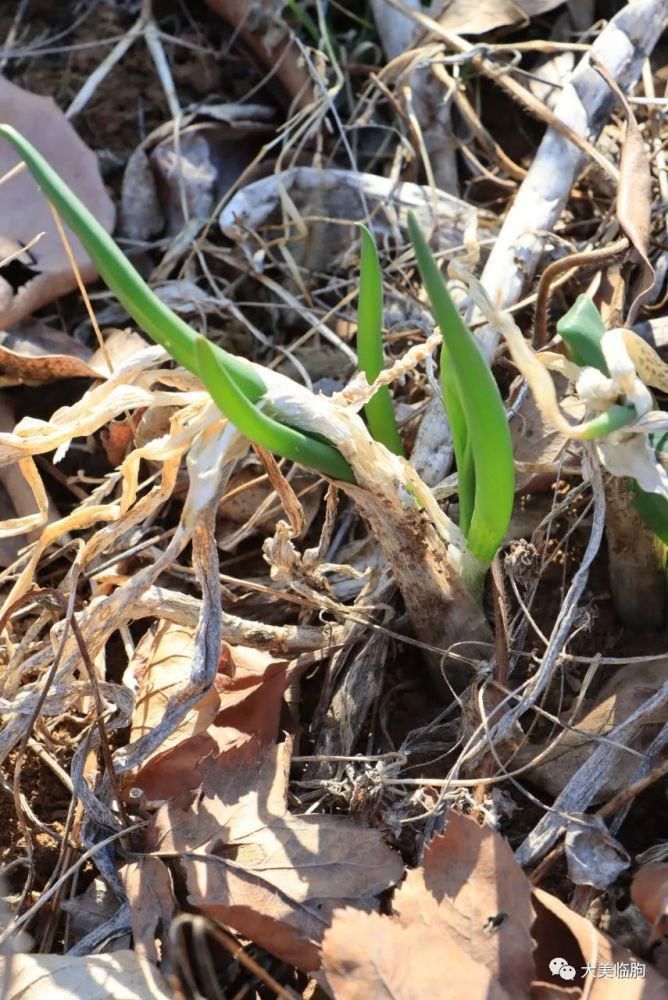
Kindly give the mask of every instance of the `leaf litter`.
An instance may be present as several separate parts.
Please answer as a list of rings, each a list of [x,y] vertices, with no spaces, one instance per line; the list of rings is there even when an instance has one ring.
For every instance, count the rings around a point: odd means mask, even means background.
[[[555,257],[609,241],[607,226],[625,232],[643,264],[639,291],[601,264],[590,290],[609,277],[629,323],[650,318],[649,278],[660,288],[665,252],[656,224],[667,193],[658,157],[648,160],[649,110],[662,49],[648,61],[667,11],[661,0],[621,7],[590,47],[593,12],[551,2],[431,5],[422,12],[397,0],[374,0],[363,17],[313,4],[210,3],[211,13],[167,18],[147,3],[85,9],[81,25],[52,14],[73,41],[71,94],[51,85],[62,78],[62,53],[37,50],[31,73],[18,45],[37,37],[18,4],[2,81],[13,120],[49,157],[109,230],[118,205],[122,243],[166,303],[222,344],[261,364],[272,408],[334,441],[355,469],[358,486],[335,488],[256,449],[225,423],[198,382],[129,328],[123,310],[97,289],[93,301],[105,345],[91,343],[91,320],[68,293],[77,284],[46,203],[24,173],[4,181],[6,311],[0,351],[0,376],[10,395],[0,443],[7,507],[3,523],[2,791],[14,820],[2,842],[9,907],[0,927],[5,995],[119,996],[329,996],[343,998],[618,996],[665,996],[665,864],[640,862],[661,827],[666,734],[665,661],[661,637],[620,629],[605,596],[601,468],[656,477],[657,455],[633,453],[642,424],[593,451],[572,428],[593,400],[557,348],[535,356],[526,347],[533,271]],[[439,340],[417,281],[407,239],[407,212],[413,209],[464,295],[487,356],[501,334],[510,349],[494,365],[510,409],[522,487],[530,490],[481,606],[460,584],[468,560],[453,522],[452,448],[430,361]],[[353,371],[359,220],[374,231],[383,260],[386,367],[376,384],[390,385],[414,467],[377,446],[358,415],[371,390]],[[605,338],[615,389],[667,388],[665,360],[639,337],[640,328]],[[550,305],[569,305],[591,273],[577,265],[550,289]],[[613,918],[620,897],[635,929],[629,940],[615,939]],[[560,95],[544,106],[531,85],[541,75],[559,81]],[[73,240],[75,265],[92,290],[94,271]],[[524,115],[527,106],[549,129],[540,145]],[[5,949],[26,926],[35,939],[9,958]],[[113,37],[100,64],[90,62],[87,44]],[[624,106],[625,140],[610,114],[618,97]],[[117,93],[127,96],[134,115],[116,118]],[[581,136],[570,146],[555,113]],[[37,92],[54,90],[65,115]]]

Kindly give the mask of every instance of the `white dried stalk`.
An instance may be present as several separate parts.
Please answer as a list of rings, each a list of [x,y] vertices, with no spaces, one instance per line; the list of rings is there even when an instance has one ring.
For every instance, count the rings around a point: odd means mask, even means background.
[[[573,184],[584,163],[583,153],[554,129],[548,128],[525,178],[507,215],[482,274],[482,282],[493,303],[503,308],[514,305],[531,279],[544,251],[546,240],[545,233],[552,231],[561,214]],[[641,74],[643,63],[654,47],[668,18],[668,0],[638,0],[623,8],[610,22],[593,43],[592,52],[616,80],[623,91],[629,91]],[[588,55],[582,59],[555,105],[555,114],[578,133],[590,141],[595,141],[616,100],[609,87],[597,72],[591,69]],[[498,331],[487,325],[479,334],[485,354],[491,359],[498,344]]]

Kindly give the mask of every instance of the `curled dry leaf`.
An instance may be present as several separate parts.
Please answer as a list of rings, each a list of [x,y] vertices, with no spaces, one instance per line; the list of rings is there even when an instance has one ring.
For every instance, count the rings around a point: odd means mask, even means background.
[[[573,995],[591,1000],[618,1000],[623,996],[624,1000],[664,1000],[668,993],[668,982],[649,965],[644,965],[644,976],[622,980],[618,977],[598,977],[591,973],[585,974],[586,969],[619,964],[628,967],[640,961],[637,957],[599,931],[585,918],[572,910],[557,898],[540,889],[533,889],[533,900],[537,915],[533,930],[537,943],[535,954],[537,981],[532,991],[532,1000],[542,1000],[552,995],[539,987],[552,986],[555,980],[549,964],[557,956],[563,958],[577,972],[573,982],[580,989]]]
[[[190,803],[168,802],[159,808],[148,831],[151,850],[177,852],[187,882],[190,903],[291,964],[308,971],[320,967],[318,943],[329,925],[333,908],[351,905],[371,909],[377,895],[401,878],[401,858],[384,844],[381,834],[342,817],[322,815],[295,816],[287,812],[286,798],[289,763],[289,745],[263,749],[256,739],[203,763],[203,792]]]
[[[177,727],[145,761],[138,772],[127,777],[126,787],[141,788],[148,800],[164,800],[198,787],[202,780],[201,763],[203,759],[254,738],[263,743],[276,739],[283,694],[287,683],[287,663],[264,652],[241,646],[231,647],[224,645],[217,675],[213,685],[192,707]],[[195,646],[195,627],[163,622],[142,637],[126,673],[126,681],[138,689],[131,729],[131,743],[161,724],[168,700],[179,690],[189,673]]]
[[[40,320],[34,319],[16,326],[10,331],[0,332],[0,385],[13,385],[25,382],[44,382],[65,378],[96,377],[90,366],[91,351],[72,337]]]
[[[76,280],[61,241],[48,203],[26,170],[22,170],[0,185],[0,259],[12,254],[40,232],[45,233],[29,252],[25,261],[30,273],[29,279],[15,289],[7,278],[0,276],[0,328],[12,325],[42,306],[76,287]],[[115,213],[113,204],[104,187],[94,153],[86,147],[52,99],[30,94],[0,76],[0,121],[13,125],[32,142],[95,216],[99,223],[109,232],[113,229]],[[68,233],[74,256],[84,282],[95,277],[95,269],[77,238]],[[5,141],[0,146],[0,177],[15,166],[20,160]]]
[[[668,864],[664,863],[646,864],[638,870],[634,878],[631,889],[631,898],[643,915],[652,924],[652,941],[668,934]]]
[[[471,34],[477,35],[499,27],[517,24],[549,11],[561,5],[565,0],[453,0],[445,5],[445,11],[437,18],[441,25],[451,31],[466,35]]]
[[[121,869],[120,875],[131,910],[134,950],[150,961],[157,964],[162,956],[158,951],[156,936],[159,930],[162,937],[166,934],[176,906],[171,874],[165,863],[161,859],[147,856],[137,862],[133,862]]]
[[[631,243],[641,263],[642,275],[637,294],[629,309],[626,321],[628,326],[632,326],[640,306],[653,287],[655,274],[648,256],[651,221],[651,209],[652,197],[650,163],[644,148],[643,138],[633,111],[625,95],[605,67],[595,61],[594,66],[607,82],[622,104],[627,118],[627,124],[620,162],[620,174],[616,208],[619,224]]]
[[[4,983],[3,1000],[43,1000],[47,997],[57,1000],[147,1000],[169,1000],[166,984],[156,968],[146,962],[141,962],[133,951],[120,951],[115,953],[77,957],[54,954],[14,954],[9,967],[7,959],[0,958],[0,987]]]

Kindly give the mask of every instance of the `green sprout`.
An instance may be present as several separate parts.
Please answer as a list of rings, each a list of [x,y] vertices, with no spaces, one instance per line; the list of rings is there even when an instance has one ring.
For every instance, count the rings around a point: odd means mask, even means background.
[[[460,508],[462,512],[461,526],[470,550],[482,563],[490,564],[508,529],[513,506],[515,483],[512,446],[504,406],[498,387],[473,335],[461,317],[449,294],[441,273],[412,212],[407,221],[419,269],[434,315],[443,335],[440,369],[444,402],[451,426],[459,479]]]
[[[0,124],[0,133],[16,150],[51,204],[81,241],[102,278],[140,328],[180,364],[201,379],[221,413],[250,440],[283,457],[339,480],[355,483],[354,471],[335,447],[319,435],[279,422],[262,406],[268,390],[256,368],[205,339],[160,301],[101,225],[29,141],[10,126]],[[441,374],[445,404],[451,421],[460,483],[461,524],[471,552],[483,563],[489,563],[504,538],[512,509],[514,482],[511,442],[499,390],[472,335],[457,312],[414,217],[408,220],[419,266],[437,320],[443,332],[444,344],[441,359]],[[358,327],[360,365],[371,384],[382,370],[382,280],[377,252],[371,234],[362,226],[362,240]],[[404,454],[387,387],[381,387],[365,407],[371,433],[395,454]]]
[[[382,330],[383,298],[381,269],[377,250],[373,237],[366,226],[360,225],[361,247],[359,292],[357,316],[357,348],[359,369],[366,375],[368,383],[372,384],[383,368]],[[389,387],[382,385],[364,407],[371,435],[395,454],[403,455],[403,446],[394,415]]]
[[[97,220],[28,140],[9,125],[0,125],[0,135],[7,139],[23,160],[46,197],[81,241],[105,283],[115,294],[129,314],[145,332],[180,364],[202,380],[221,412],[251,440],[301,464],[338,479],[354,482],[354,474],[337,449],[297,429],[283,425],[265,415],[256,405],[266,393],[266,387],[252,365],[207,341],[183,321],[157,297]]]
[[[230,355],[200,335],[196,340],[195,353],[200,377],[214,402],[238,430],[256,444],[302,465],[314,468],[332,478],[351,482],[355,481],[349,465],[337,450],[331,446],[277,421],[263,413],[261,409],[252,403],[239,387],[230,373],[229,359]]]

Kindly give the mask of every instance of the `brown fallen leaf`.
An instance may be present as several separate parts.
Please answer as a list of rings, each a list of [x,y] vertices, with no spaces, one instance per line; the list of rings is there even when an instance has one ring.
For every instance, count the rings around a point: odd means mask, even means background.
[[[520,995],[513,996],[503,989],[485,966],[477,962],[452,939],[442,934],[439,928],[415,924],[406,926],[377,914],[345,909],[336,912],[331,927],[324,936],[322,950],[323,969],[335,1000],[416,1000],[421,997],[442,1000],[459,1000],[466,997],[494,1000],[520,1000]]]
[[[148,800],[161,800],[174,797],[199,786],[202,780],[201,761],[254,737],[261,743],[273,743],[277,735],[283,695],[287,682],[287,661],[274,659],[269,653],[241,646],[232,647],[225,645],[214,685],[200,698],[177,728],[144,763],[138,773],[128,774],[124,787],[141,788]],[[126,675],[126,683],[136,686],[137,694],[131,725],[131,742],[160,724],[169,698],[180,688],[188,675],[194,649],[195,628],[163,622],[147,633],[138,644]]]
[[[59,1000],[149,1000],[170,1000],[166,984],[157,969],[148,963],[141,963],[134,951],[126,951],[81,957],[53,954],[14,954],[10,960],[0,957],[0,989],[4,1000],[43,1000],[47,997]]]
[[[161,859],[153,857],[144,857],[138,862],[132,862],[120,870],[120,875],[131,910],[134,951],[157,965],[162,957],[158,950],[156,935],[159,931],[162,937],[166,935],[176,904],[170,871]]]
[[[477,35],[499,27],[525,22],[529,18],[545,13],[561,5],[565,0],[451,0],[445,5],[445,10],[437,19],[441,25],[451,31],[466,35]]]
[[[411,871],[393,900],[393,907],[403,925],[423,924],[439,930],[448,947],[453,943],[477,963],[485,967],[494,981],[510,996],[517,998],[527,995],[533,975],[531,928],[533,917],[530,883],[518,865],[506,841],[490,828],[480,826],[472,819],[451,810],[444,833],[434,838],[425,849],[422,868]]]
[[[632,327],[640,306],[654,285],[655,273],[648,256],[651,225],[652,190],[650,164],[641,133],[633,110],[622,90],[606,68],[595,60],[592,65],[606,81],[624,108],[627,124],[620,162],[620,173],[616,204],[616,211],[619,224],[629,240],[641,265],[641,275],[636,296],[627,313],[626,326]]]
[[[32,276],[15,290],[7,278],[0,274],[0,328],[11,326],[42,306],[76,287],[76,280],[59,236],[47,201],[28,172],[24,169],[0,185],[0,259],[14,253],[40,232],[45,233],[29,252],[27,268]],[[96,217],[97,221],[109,232],[114,228],[115,209],[102,181],[94,153],[85,145],[52,99],[29,93],[0,76],[0,120],[12,125],[31,141]],[[95,278],[96,271],[77,238],[68,232],[74,256],[84,282]],[[7,142],[0,144],[0,177],[20,161]]]
[[[203,792],[191,801],[167,802],[156,812],[148,832],[149,849],[182,854],[179,863],[187,882],[190,903],[291,964],[310,972],[320,965],[318,944],[329,924],[333,908],[351,905],[372,910],[376,896],[401,878],[401,857],[384,844],[381,833],[340,817],[321,815],[297,816],[287,812],[286,798],[290,747],[286,744],[265,749],[254,739],[203,763]]]
[[[640,911],[652,926],[652,941],[668,935],[668,863],[656,863],[643,865],[634,877],[631,888],[631,898]]]
[[[642,963],[628,950],[616,944],[554,896],[531,888],[506,842],[494,830],[478,827],[474,821],[451,811],[445,831],[426,847],[423,868],[410,872],[393,900],[393,917],[338,910],[322,942],[322,966],[335,1000],[410,1000],[422,996],[450,1000],[511,997],[515,1000],[564,1000],[568,998],[654,1000],[668,996],[668,984],[650,965],[632,975],[631,966],[641,969]],[[630,971],[619,991],[623,972],[615,977],[615,969],[623,967]]]
[[[541,1000],[552,995],[537,988],[554,985],[555,975],[550,969],[550,964],[557,956],[577,971],[573,981],[580,989],[575,995],[591,1000],[650,1000],[664,1000],[668,995],[668,982],[649,965],[644,962],[644,976],[622,978],[612,975],[597,975],[595,971],[605,967],[609,970],[618,963],[626,968],[640,961],[637,957],[599,931],[584,917],[576,913],[554,896],[540,889],[533,889],[533,901],[538,916],[532,930],[538,945],[534,954],[538,982],[531,994],[532,1000]]]
[[[43,382],[65,378],[94,377],[95,373],[90,366],[91,351],[67,334],[37,319],[31,319],[15,326],[12,330],[0,332],[0,378],[3,385],[20,384],[24,382]]]

